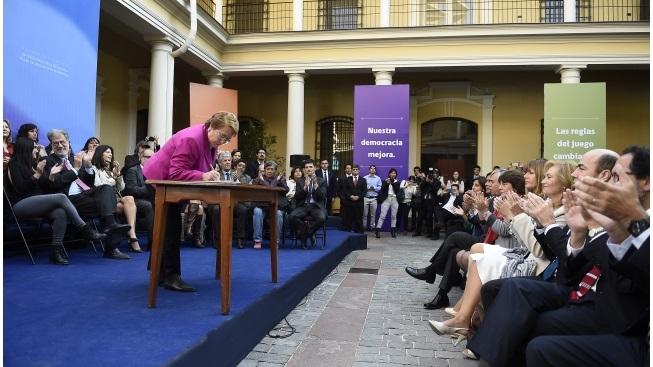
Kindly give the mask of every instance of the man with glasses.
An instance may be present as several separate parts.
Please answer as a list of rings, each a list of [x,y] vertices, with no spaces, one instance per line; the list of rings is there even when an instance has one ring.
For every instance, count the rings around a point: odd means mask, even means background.
[[[127,260],[129,256],[119,251],[117,247],[121,239],[130,229],[129,225],[118,224],[115,219],[117,205],[116,196],[112,187],[107,185],[94,186],[95,174],[89,169],[91,162],[76,156],[74,162],[69,161],[69,142],[68,133],[63,130],[54,129],[48,132],[48,138],[52,147],[52,153],[45,158],[46,162],[42,179],[47,185],[49,193],[62,193],[68,196],[82,218],[88,219],[100,217],[103,221],[108,238],[105,248],[104,257],[114,259]]]

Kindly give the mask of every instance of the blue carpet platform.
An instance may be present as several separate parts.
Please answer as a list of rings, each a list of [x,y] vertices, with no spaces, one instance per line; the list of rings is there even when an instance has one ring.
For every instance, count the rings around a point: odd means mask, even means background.
[[[285,248],[279,250],[279,283],[271,283],[269,249],[257,250],[250,248],[232,251],[232,277],[231,314],[225,316],[220,314],[220,289],[218,281],[214,279],[215,249],[182,248],[182,276],[199,290],[195,293],[178,293],[159,288],[156,309],[146,308],[149,273],[146,269],[149,253],[134,254],[129,261],[103,259],[89,249],[70,251],[71,266],[49,265],[46,252],[37,256],[37,265],[32,265],[26,256],[12,256],[4,260],[4,365],[10,366],[233,366],[246,356],[262,337],[296,306],[306,294],[322,281],[351,250],[367,248],[366,236],[332,230],[328,230],[326,247],[306,250]]]

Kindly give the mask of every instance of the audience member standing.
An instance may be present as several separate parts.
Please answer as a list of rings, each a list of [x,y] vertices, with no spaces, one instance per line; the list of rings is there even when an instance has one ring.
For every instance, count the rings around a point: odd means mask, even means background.
[[[329,167],[329,161],[326,159],[322,159],[320,162],[320,169],[316,171],[316,175],[324,180],[327,186],[327,210],[329,214],[331,214],[332,202],[336,195],[337,185],[337,179],[335,174]]]
[[[388,209],[391,209],[391,237],[396,237],[396,226],[397,214],[399,207],[399,203],[403,198],[403,194],[400,188],[400,183],[397,179],[397,170],[394,168],[390,168],[387,179],[383,181],[380,193],[377,201],[381,203],[381,209],[379,218],[376,226],[375,233],[376,238],[380,238],[380,229],[383,225]]]
[[[352,176],[346,179],[343,189],[344,195],[348,203],[347,208],[351,210],[351,214],[348,218],[348,223],[351,222],[352,230],[357,233],[363,233],[364,229],[363,224],[363,201],[367,188],[366,179],[360,176],[360,167],[358,164],[354,164],[352,168]]]
[[[208,181],[214,181],[218,179],[220,173],[213,169],[214,157],[218,147],[229,142],[233,136],[237,134],[239,126],[238,120],[233,113],[225,112],[218,112],[208,119],[205,123],[192,126],[182,130],[173,135],[157,153],[145,164],[143,173],[148,179],[157,180]],[[164,238],[163,259],[161,270],[164,287],[170,290],[192,292],[196,290],[181,278],[180,253],[179,241],[181,228],[180,217],[180,207],[176,204],[169,204],[167,214]]]
[[[247,162],[247,167],[246,172],[249,177],[254,178],[259,176],[259,172],[260,168],[264,165],[266,159],[267,153],[266,148],[258,148],[256,155],[256,160],[251,161]]]
[[[366,192],[364,197],[363,218],[363,226],[368,231],[375,229],[376,225],[377,198],[381,189],[381,179],[376,174],[376,166],[371,164],[368,171],[368,175],[364,176],[367,186]],[[368,223],[368,214],[370,219]]]
[[[340,209],[341,225],[341,229],[348,232],[352,230],[352,209],[351,207],[352,203],[347,193],[347,187],[349,178],[352,176],[352,164],[345,164],[345,170],[344,175],[338,179],[337,192],[340,199]]]

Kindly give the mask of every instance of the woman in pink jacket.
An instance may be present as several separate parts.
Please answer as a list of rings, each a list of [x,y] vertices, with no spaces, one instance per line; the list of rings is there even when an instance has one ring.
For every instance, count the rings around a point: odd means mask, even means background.
[[[218,146],[228,143],[238,133],[239,123],[235,115],[229,112],[217,112],[203,124],[191,126],[176,133],[146,163],[142,171],[147,180],[206,181],[217,180],[220,174],[212,168]],[[196,289],[184,281],[180,275],[180,250],[179,243],[181,223],[179,204],[173,204],[168,207],[166,221],[167,225],[165,231],[160,279],[163,279],[163,284],[166,289],[188,292],[192,292]]]

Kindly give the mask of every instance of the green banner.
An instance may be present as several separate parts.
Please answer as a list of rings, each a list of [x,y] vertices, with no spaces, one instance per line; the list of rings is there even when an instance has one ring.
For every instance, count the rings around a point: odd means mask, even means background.
[[[583,83],[579,84],[544,84],[544,159],[579,161],[583,153],[593,149],[605,148],[606,144],[606,83]]]

